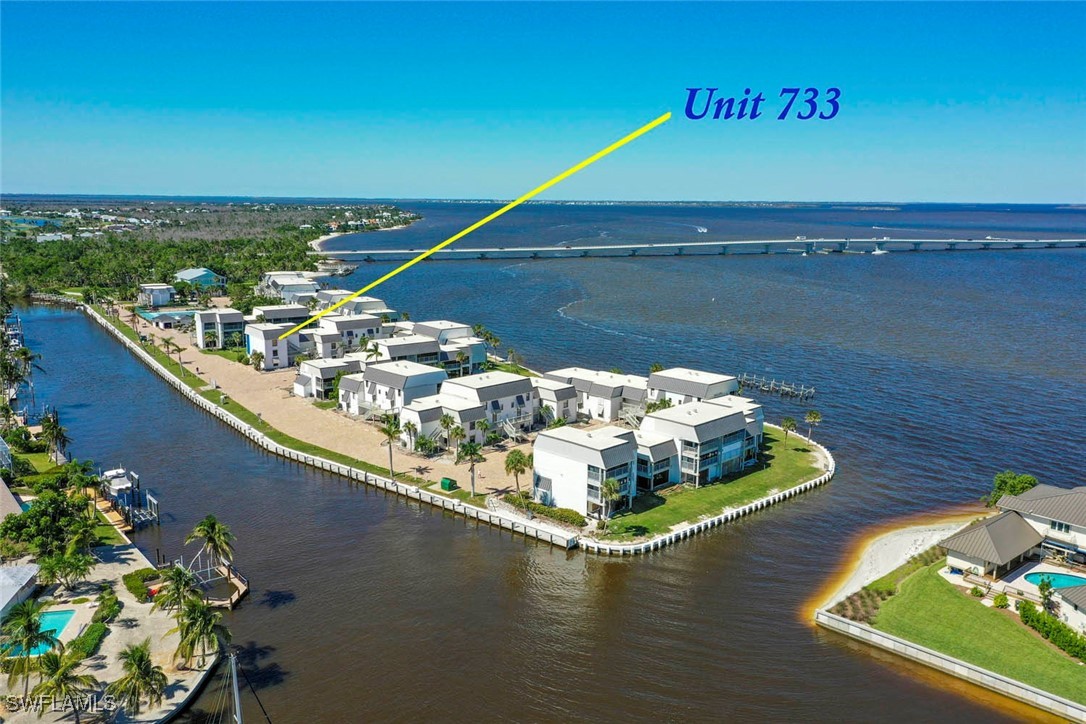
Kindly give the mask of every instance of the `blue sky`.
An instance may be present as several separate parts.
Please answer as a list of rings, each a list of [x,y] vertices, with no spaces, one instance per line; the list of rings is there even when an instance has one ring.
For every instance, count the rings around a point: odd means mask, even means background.
[[[509,198],[520,194],[669,109],[672,121],[548,192],[544,199],[859,200],[1086,203],[1086,4],[611,4],[128,3],[3,3],[0,7],[0,106],[2,125],[0,182],[5,193],[199,194],[429,198]],[[706,86],[728,93],[764,92],[768,113],[756,121],[691,121],[682,116],[687,87]],[[840,87],[842,111],[832,121],[776,121],[782,86]]]

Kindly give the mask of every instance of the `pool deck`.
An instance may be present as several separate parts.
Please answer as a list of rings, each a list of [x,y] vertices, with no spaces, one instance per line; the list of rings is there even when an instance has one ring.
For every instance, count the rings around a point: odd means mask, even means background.
[[[1078,575],[1065,568],[1039,561],[1030,561],[1013,571],[1004,578],[991,582],[991,591],[996,592],[1005,592],[1013,596],[1017,591],[1026,596],[1018,596],[1034,600],[1040,600],[1040,593],[1038,587],[1024,578],[1027,574],[1036,573],[1047,573],[1071,575]],[[974,583],[965,581],[963,576],[949,573],[949,569],[945,568],[939,573],[943,578],[957,587],[973,588]],[[986,604],[991,602],[986,600]]]

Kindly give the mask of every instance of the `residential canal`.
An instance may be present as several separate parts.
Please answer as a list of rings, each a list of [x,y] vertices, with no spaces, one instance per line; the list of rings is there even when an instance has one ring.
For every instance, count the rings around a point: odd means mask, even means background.
[[[438,317],[485,323],[537,368],[573,364],[642,372],[652,361],[782,377],[819,389],[813,404],[826,420],[815,434],[832,449],[840,472],[829,486],[649,557],[610,559],[563,552],[274,459],[185,402],[80,313],[38,308],[24,312],[28,343],[43,355],[37,398],[57,403],[77,456],[134,469],[161,498],[164,524],[135,538],[148,555],[179,553],[184,532],[209,511],[229,523],[237,535],[237,562],[253,583],[253,594],[227,618],[247,671],[273,721],[454,720],[720,720],[999,720],[987,695],[804,624],[797,611],[829,574],[854,533],[881,521],[979,498],[995,472],[1009,466],[1058,485],[1081,484],[1086,451],[1086,315],[1080,297],[1086,285],[1086,253],[1072,251],[866,256],[560,261],[512,266],[459,262],[423,265],[389,283],[382,295],[417,318]],[[766,398],[768,420],[801,415],[806,407]],[[252,694],[244,694],[247,718],[263,720]],[[346,286],[381,269],[367,264]],[[205,694],[193,718],[213,703]]]

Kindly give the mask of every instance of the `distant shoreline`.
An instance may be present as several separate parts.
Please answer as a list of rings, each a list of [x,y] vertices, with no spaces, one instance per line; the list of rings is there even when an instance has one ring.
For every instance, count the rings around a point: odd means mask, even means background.
[[[323,246],[324,242],[337,237],[361,233],[366,233],[363,231],[350,231],[348,232],[334,232],[326,234],[308,242],[309,246],[315,251],[323,251]],[[400,225],[376,229],[373,231],[389,231],[407,228],[410,224],[402,224]]]

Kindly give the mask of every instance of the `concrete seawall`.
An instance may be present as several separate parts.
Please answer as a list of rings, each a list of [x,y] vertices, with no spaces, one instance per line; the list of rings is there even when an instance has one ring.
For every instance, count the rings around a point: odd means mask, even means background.
[[[803,440],[816,449],[825,459],[825,473],[812,480],[754,501],[738,508],[727,510],[716,516],[682,525],[674,530],[645,541],[633,543],[610,543],[582,537],[579,542],[582,548],[590,552],[607,555],[636,555],[651,552],[706,531],[726,524],[825,484],[831,480],[835,473],[836,464],[832,455],[825,447],[802,435],[792,433],[792,435]]]
[[[567,549],[577,547],[577,536],[550,525],[536,521],[529,522],[497,511],[485,510],[423,489],[317,456],[302,453],[277,443],[249,424],[200,395],[174,375],[139,345],[131,340],[95,310],[85,305],[79,305],[80,309],[100,325],[164,380],[194,404],[220,420],[264,449],[281,457],[432,505],[488,524],[546,542]]]
[[[826,472],[814,479],[704,520],[688,523],[666,534],[638,543],[609,543],[580,536],[538,519],[529,520],[498,510],[483,509],[412,485],[384,477],[318,456],[306,454],[277,443],[248,423],[203,397],[173,374],[138,344],[126,336],[93,308],[66,298],[42,298],[42,301],[74,304],[101,326],[160,377],[199,408],[214,416],[261,447],[275,455],[440,508],[496,527],[549,543],[567,550],[580,546],[589,552],[611,555],[629,555],[647,553],[686,539],[694,535],[728,523],[827,483],[835,474],[835,462],[831,454],[821,445],[799,434],[792,433],[817,449],[824,460]]]
[[[1086,722],[1086,706],[1071,701],[974,665],[877,630],[866,625],[846,619],[820,609],[815,616],[816,624],[915,661],[1051,713],[1078,722]]]

